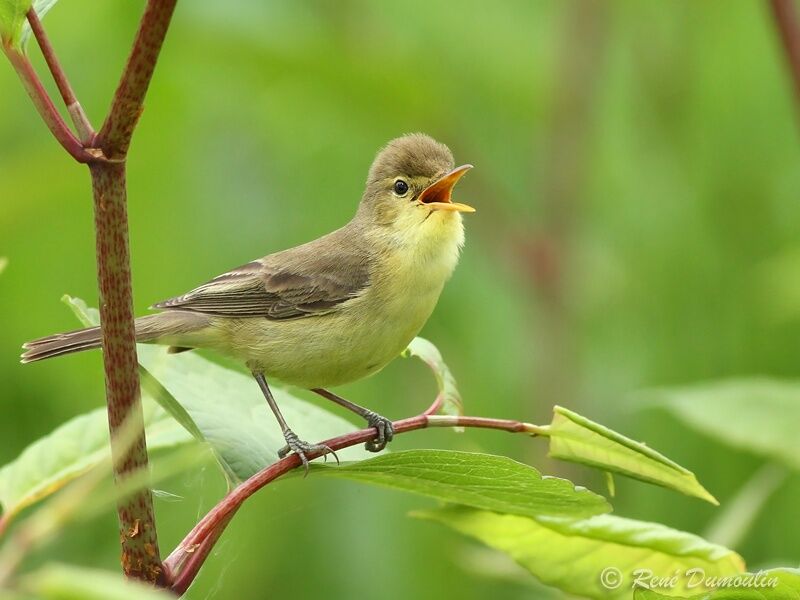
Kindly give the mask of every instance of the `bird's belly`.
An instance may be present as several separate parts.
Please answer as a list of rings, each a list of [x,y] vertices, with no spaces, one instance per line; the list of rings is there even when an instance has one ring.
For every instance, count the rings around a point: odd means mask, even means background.
[[[247,363],[253,368],[261,368],[268,377],[276,378],[288,384],[306,388],[331,387],[357,380],[380,370],[401,353],[422,327],[432,311],[442,287],[432,293],[419,295],[401,306],[396,302],[384,302],[377,298],[357,298],[340,310],[327,314],[286,321],[271,321],[264,319],[226,320],[227,337],[236,341],[220,349]]]

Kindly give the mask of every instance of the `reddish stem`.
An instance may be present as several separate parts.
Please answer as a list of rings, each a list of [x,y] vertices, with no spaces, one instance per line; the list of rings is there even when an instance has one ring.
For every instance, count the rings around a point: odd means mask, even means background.
[[[264,486],[302,464],[298,456],[292,454],[270,465],[239,485],[217,504],[189,533],[180,544],[164,562],[169,589],[178,594],[183,594],[191,584],[211,550],[236,512],[247,499]],[[531,424],[510,420],[468,416],[450,416],[430,414],[431,409],[438,406],[439,397],[430,408],[417,416],[394,422],[395,435],[430,427],[475,427],[502,430],[514,433],[524,432],[533,435],[546,435],[546,429]],[[321,442],[335,451],[369,441],[375,437],[376,429],[369,427]],[[314,459],[319,453],[308,456]]]
[[[32,7],[27,13],[27,18],[31,28],[64,102],[81,139],[84,144],[90,144],[94,135],[94,130],[76,97],[69,81],[60,64],[38,16]]]
[[[25,89],[45,123],[56,139],[73,158],[80,163],[90,163],[95,157],[84,149],[83,145],[75,136],[64,121],[46,91],[28,58],[21,52],[6,44],[2,44],[4,52],[20,78]]]
[[[1,44],[37,109],[55,137],[77,161],[89,164],[93,186],[98,280],[108,415],[115,481],[120,481],[135,472],[147,468],[148,459],[139,391],[138,363],[136,353],[128,237],[127,202],[125,163],[128,147],[142,109],[142,106],[177,0],[148,0],[133,46],[100,134],[94,135],[35,12],[30,10],[27,17],[60,92],[86,144],[93,147],[86,148],[71,132],[58,112],[24,53],[8,44]],[[163,578],[150,489],[143,488],[119,500],[117,505],[122,551],[122,564],[126,576],[160,584]],[[123,424],[132,431],[133,444],[124,443]]]
[[[99,135],[99,143],[107,157],[111,159],[125,159],[134,129],[142,112],[144,100],[177,0],[149,0],[141,21],[135,41],[114,96],[110,110]]]
[[[98,278],[109,426],[111,431],[115,478],[119,480],[138,470],[147,468],[148,460],[141,407],[132,295],[128,234],[125,158],[175,5],[177,0],[148,0],[132,49],[103,127],[94,142],[108,160],[91,164],[95,214]],[[122,565],[126,576],[160,584],[164,581],[150,489],[143,488],[118,502],[117,508],[122,550]],[[121,426],[132,422],[136,436],[134,444],[122,448]]]
[[[127,224],[125,164],[103,163],[91,164],[95,211],[96,248],[106,394],[115,480],[119,481],[138,470],[147,468],[148,459],[139,389],[138,364],[136,351]],[[126,575],[152,582],[160,580],[161,570],[151,491],[145,488],[118,502],[117,507],[122,548],[122,566]],[[134,431],[134,443],[127,443],[126,436]]]

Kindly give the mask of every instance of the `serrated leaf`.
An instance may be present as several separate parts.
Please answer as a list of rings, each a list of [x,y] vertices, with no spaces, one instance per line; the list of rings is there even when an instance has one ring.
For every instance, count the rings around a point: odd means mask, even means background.
[[[55,564],[47,566],[24,577],[21,582],[22,589],[42,600],[167,600],[176,596],[164,591],[158,590],[149,585],[126,579],[120,574],[94,569]]]
[[[775,459],[795,469],[800,469],[800,437],[797,433],[797,424],[800,420],[800,382],[775,380],[766,377],[728,380],[678,388],[647,390],[641,395],[646,405],[662,407],[696,430],[734,447]]]
[[[716,590],[684,597],[685,600],[800,600],[800,571],[793,569],[772,569],[770,570],[732,576],[719,582]],[[671,597],[661,591],[639,588],[634,592],[634,600],[663,600]]]
[[[534,468],[502,456],[444,450],[411,450],[382,455],[361,462],[334,467],[315,465],[314,472],[406,491],[448,502],[452,502],[495,511],[527,516],[552,515],[571,517],[584,517],[608,512],[612,509],[603,497],[563,479],[543,476]]]
[[[509,555],[541,581],[569,593],[592,598],[631,598],[636,569],[649,569],[655,574],[668,577],[691,568],[702,568],[708,576],[742,573],[744,569],[743,561],[736,553],[723,547],[711,544],[694,535],[671,529],[662,525],[603,515],[583,520],[570,520],[541,517],[535,519],[516,515],[502,514],[461,506],[452,506],[413,514],[419,517],[437,521]],[[686,582],[679,580],[669,594],[680,595],[686,591]]]
[[[144,386],[167,411],[194,435],[209,443],[232,486],[241,482],[278,459],[277,452],[285,443],[282,433],[253,377],[223,367],[195,353],[168,354],[165,347],[139,344],[137,350],[140,364],[147,374]],[[294,396],[281,387],[272,386],[273,394],[289,424],[301,438],[311,441],[323,440],[354,430],[353,423]],[[97,310],[88,308],[83,300],[65,297],[65,301],[76,313],[85,325],[99,322]],[[360,446],[340,450],[339,455],[342,460],[357,460],[372,455]]]
[[[441,404],[439,411],[440,414],[459,416],[463,414],[463,404],[461,396],[458,390],[454,376],[444,361],[438,349],[429,340],[419,337],[415,337],[404,352],[403,356],[413,356],[419,358],[429,366],[436,378]]]
[[[677,491],[718,505],[717,501],[697,480],[693,473],[640,442],[635,441],[560,406],[555,406],[552,424],[547,428],[550,439],[549,456],[559,459],[582,464],[620,474]]]
[[[13,461],[0,468],[0,501],[4,520],[9,520],[22,509],[57,491],[74,479],[109,457],[109,440],[107,414],[106,408],[100,408],[67,421],[48,435],[32,443]],[[148,448],[155,449],[170,447],[191,441],[191,437],[160,407],[150,399],[144,397],[143,406]]]

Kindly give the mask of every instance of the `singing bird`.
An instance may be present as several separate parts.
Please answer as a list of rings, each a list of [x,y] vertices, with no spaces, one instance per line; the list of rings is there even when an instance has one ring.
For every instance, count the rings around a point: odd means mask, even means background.
[[[187,293],[153,305],[162,311],[135,319],[136,341],[167,345],[172,353],[206,347],[244,362],[257,381],[282,430],[287,445],[279,451],[280,457],[294,451],[308,468],[308,454],[322,455],[331,449],[301,440],[285,421],[266,381],[269,377],[313,391],[362,416],[376,431],[376,438],[366,444],[369,451],[381,451],[394,435],[391,420],[340,397],[325,389],[361,379],[380,370],[401,353],[426,323],[457,263],[465,237],[461,213],[475,212],[472,207],[451,201],[452,188],[472,165],[456,167],[448,147],[423,134],[409,134],[391,141],[377,155],[369,171],[366,186],[354,217],[343,227],[306,244],[271,254],[222,274]],[[45,337],[24,344],[23,364],[101,346],[101,331],[95,327]]]

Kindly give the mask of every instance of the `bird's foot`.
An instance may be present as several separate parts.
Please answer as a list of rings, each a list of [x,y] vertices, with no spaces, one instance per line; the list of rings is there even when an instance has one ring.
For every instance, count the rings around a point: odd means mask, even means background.
[[[394,429],[392,421],[372,411],[367,411],[364,417],[369,425],[377,430],[377,437],[365,443],[366,450],[373,452],[379,452],[385,448],[388,442],[392,441],[394,434]]]
[[[328,446],[324,444],[311,444],[299,439],[297,435],[291,430],[284,431],[284,437],[287,444],[278,451],[279,458],[283,458],[292,452],[299,457],[305,470],[305,475],[308,475],[309,465],[309,454],[313,458],[321,455],[327,463],[327,455],[331,453],[339,465],[339,459],[335,452]]]

